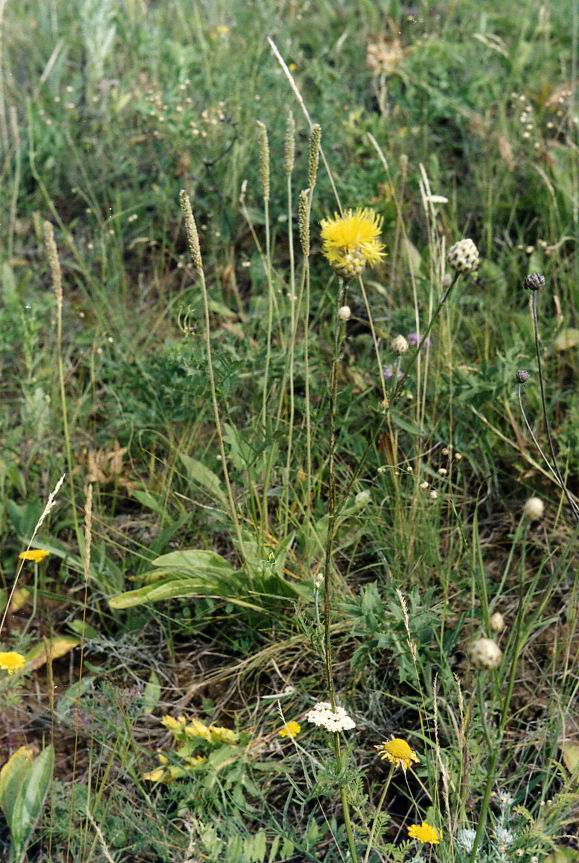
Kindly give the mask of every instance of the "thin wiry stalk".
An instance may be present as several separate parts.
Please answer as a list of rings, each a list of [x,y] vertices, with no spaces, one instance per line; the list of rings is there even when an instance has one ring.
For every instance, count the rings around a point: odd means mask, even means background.
[[[533,290],[531,300],[534,334],[535,348],[538,368],[541,402],[546,431],[554,469],[562,489],[570,505],[575,518],[579,521],[579,511],[564,482],[558,463],[548,414],[542,366],[540,346],[540,338],[538,324],[538,310],[537,295],[538,291]]]

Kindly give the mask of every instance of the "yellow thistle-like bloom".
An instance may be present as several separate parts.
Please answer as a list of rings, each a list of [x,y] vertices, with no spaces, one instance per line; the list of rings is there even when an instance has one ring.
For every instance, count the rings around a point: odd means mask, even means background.
[[[45,558],[49,556],[49,551],[42,549],[33,549],[31,550],[24,551],[19,554],[19,559],[30,561],[37,563],[42,562]]]
[[[405,740],[398,738],[385,742],[375,748],[379,753],[380,758],[387,761],[393,765],[400,767],[405,771],[414,763],[419,763],[419,758],[416,753]]]
[[[383,218],[368,208],[354,210],[348,210],[343,215],[335,214],[333,218],[321,220],[322,251],[325,257],[336,272],[344,278],[351,279],[361,274],[366,266],[374,266],[379,263],[385,255],[384,244],[380,242]]]
[[[291,720],[282,726],[277,732],[279,737],[292,739],[297,737],[301,730],[301,727],[299,723],[293,720]]]
[[[224,727],[211,725],[209,728],[210,738],[211,742],[215,743],[232,744],[236,744],[238,741],[238,737],[237,733]]]
[[[26,663],[26,660],[24,656],[16,652],[0,652],[0,669],[4,670],[10,676],[24,667]]]
[[[409,837],[417,840],[422,843],[434,845],[440,843],[442,834],[433,826],[423,821],[421,825],[412,824],[408,829]]]

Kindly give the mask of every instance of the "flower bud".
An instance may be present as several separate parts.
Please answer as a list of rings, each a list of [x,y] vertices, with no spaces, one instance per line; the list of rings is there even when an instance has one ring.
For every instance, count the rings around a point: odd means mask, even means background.
[[[503,615],[499,612],[495,612],[490,619],[490,625],[492,630],[497,633],[501,633],[505,628],[505,621]]]
[[[543,275],[539,273],[531,273],[526,276],[523,282],[523,287],[532,291],[536,291],[542,289],[545,285],[545,279]]]
[[[340,307],[338,311],[338,316],[339,320],[344,322],[348,321],[351,317],[351,310],[349,306],[345,305]]]
[[[371,499],[371,494],[369,490],[364,490],[355,495],[355,504],[356,508],[361,509],[368,505]]]
[[[544,516],[544,503],[539,497],[531,497],[524,503],[523,510],[524,515],[532,521],[539,520]]]
[[[470,238],[465,238],[452,245],[448,253],[448,262],[451,268],[460,273],[470,273],[477,269],[480,259],[478,250],[474,242]]]
[[[525,370],[517,370],[515,378],[516,378],[516,382],[520,384],[523,384],[527,381],[529,377],[529,373]]]
[[[492,639],[484,638],[479,638],[470,644],[468,651],[470,660],[475,667],[479,669],[492,669],[496,668],[500,665],[502,658],[502,652],[498,646]]]
[[[408,342],[403,335],[399,335],[393,339],[391,343],[391,348],[394,353],[400,355],[407,352],[409,347]]]

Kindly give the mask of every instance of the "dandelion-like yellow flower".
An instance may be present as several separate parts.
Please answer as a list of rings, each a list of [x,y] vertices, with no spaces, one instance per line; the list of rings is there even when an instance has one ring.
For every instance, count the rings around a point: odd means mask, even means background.
[[[380,758],[387,761],[393,765],[400,767],[405,771],[414,763],[419,763],[419,758],[416,753],[405,740],[396,737],[395,739],[385,742],[375,748],[379,753]]]
[[[24,551],[19,554],[19,559],[30,561],[37,563],[42,562],[45,558],[49,556],[49,551],[42,549],[32,549],[30,550]]]
[[[301,726],[297,721],[291,720],[282,726],[277,732],[279,737],[292,739],[297,737],[301,730]]]
[[[26,660],[24,656],[16,652],[0,652],[0,668],[8,673],[9,677],[17,671],[23,668],[26,663]]]
[[[385,255],[384,245],[380,240],[383,218],[368,208],[349,210],[342,215],[335,214],[333,218],[321,220],[322,251],[325,257],[336,272],[344,278],[351,279],[361,274],[366,266],[374,266],[379,263]]]
[[[441,840],[441,833],[433,826],[423,821],[421,825],[412,824],[408,829],[409,837],[419,841],[419,842],[432,845],[439,844]]]

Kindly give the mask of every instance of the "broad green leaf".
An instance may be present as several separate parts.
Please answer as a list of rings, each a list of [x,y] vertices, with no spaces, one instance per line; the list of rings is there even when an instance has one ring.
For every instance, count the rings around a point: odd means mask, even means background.
[[[146,490],[131,489],[131,496],[135,498],[144,507],[154,512],[158,515],[164,517],[166,513],[165,506],[161,500],[150,492]]]
[[[25,655],[26,663],[25,669],[29,671],[37,669],[47,662],[47,647],[52,661],[65,655],[80,644],[79,639],[75,637],[58,635],[44,641],[33,648]]]
[[[146,715],[151,714],[155,709],[159,703],[161,696],[161,687],[158,675],[154,670],[152,670],[143,694],[142,705],[142,712]]]
[[[190,549],[173,552],[160,556],[152,562],[153,566],[174,570],[188,574],[197,575],[201,573],[216,573],[220,575],[233,575],[235,571],[230,563],[220,555],[212,551]]]
[[[11,823],[11,835],[15,848],[23,851],[31,836],[35,825],[41,813],[49,786],[51,780],[54,763],[54,751],[52,746],[47,746],[34,761],[30,770],[26,781],[21,787],[13,808]]]
[[[109,600],[110,607],[114,609],[124,609],[152,602],[158,602],[176,598],[199,597],[211,597],[222,598],[235,605],[257,611],[263,611],[262,607],[223,592],[218,585],[216,590],[214,585],[208,585],[206,581],[189,577],[176,577],[161,584],[150,584],[136,590],[126,592],[114,597]]]
[[[82,638],[88,639],[93,638],[97,638],[98,634],[97,630],[85,621],[81,620],[74,620],[68,623],[68,628],[72,630],[77,635]]]
[[[0,770],[0,805],[9,826],[11,825],[12,813],[18,793],[25,782],[32,766],[34,750],[32,746],[23,746],[16,750]]]
[[[218,476],[201,462],[191,457],[181,453],[180,458],[187,471],[189,478],[205,488],[212,497],[220,502],[222,506],[227,507],[227,499],[220,480]]]

